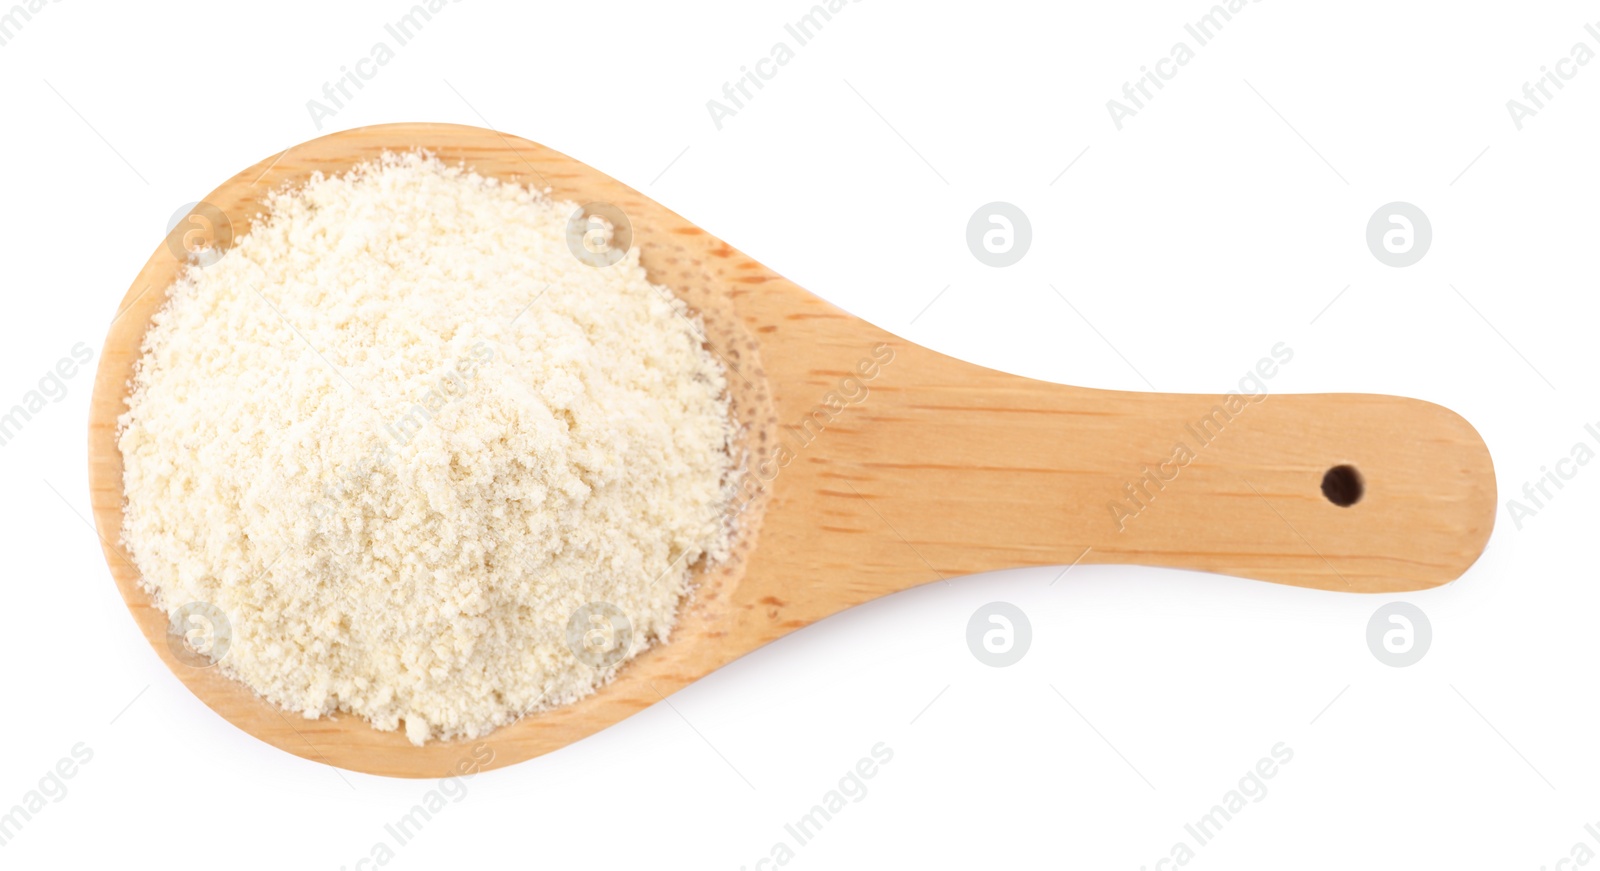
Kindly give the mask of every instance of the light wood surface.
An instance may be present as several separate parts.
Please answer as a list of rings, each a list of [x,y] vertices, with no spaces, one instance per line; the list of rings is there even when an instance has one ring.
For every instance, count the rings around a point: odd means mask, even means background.
[[[703,572],[670,643],[638,656],[611,684],[580,703],[525,718],[478,741],[411,746],[400,732],[379,732],[352,715],[310,721],[280,712],[213,668],[192,668],[169,651],[167,616],[152,605],[121,545],[122,467],[114,432],[144,331],[179,269],[171,246],[159,245],[120,304],[99,363],[89,427],[90,499],[111,572],[143,635],[175,675],[213,710],[251,735],[301,757],[359,771],[407,777],[445,777],[466,759],[501,766],[550,752],[615,723],[763,644],[858,603],[941,578],[1015,566],[1121,563],[1196,569],[1332,591],[1391,592],[1428,588],[1457,578],[1479,555],[1493,527],[1496,497],[1490,454],[1474,429],[1457,414],[1428,402],[1375,394],[1272,395],[1246,405],[1203,447],[1192,430],[1224,397],[1103,391],[1040,382],[975,366],[919,347],[838,310],[632,189],[562,154],[507,134],[451,124],[394,124],[350,130],[297,145],[238,174],[207,196],[242,237],[268,190],[416,145],[490,175],[549,188],[559,199],[617,204],[627,215],[651,279],[670,286],[705,317],[709,344],[731,366],[735,410],[744,424],[749,473],[766,483],[742,513],[739,551],[731,562]],[[1350,508],[1333,505],[1320,490],[1325,471],[1339,463],[1357,467],[1365,483],[1365,496]],[[1148,469],[1166,479],[1136,513],[1127,491]],[[1181,467],[1168,462],[1179,440],[1194,449],[1194,460]],[[1110,505],[1121,502],[1130,516],[1117,520]]]

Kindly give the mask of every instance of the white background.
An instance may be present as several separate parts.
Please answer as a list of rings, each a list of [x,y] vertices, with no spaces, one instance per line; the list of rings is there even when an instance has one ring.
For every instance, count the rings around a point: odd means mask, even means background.
[[[489,124],[562,150],[636,187],[815,293],[908,339],[977,363],[1053,381],[1116,389],[1223,392],[1277,341],[1296,349],[1273,392],[1366,391],[1420,396],[1458,410],[1481,431],[1494,454],[1502,505],[1486,555],[1458,582],[1406,597],[1340,595],[1188,572],[1086,566],[1007,572],[930,585],[844,613],[740,660],[629,721],[547,757],[480,775],[389,866],[415,868],[480,863],[750,868],[877,742],[894,758],[789,864],[794,867],[1055,865],[1076,868],[1150,868],[1277,742],[1295,756],[1189,865],[1208,868],[1555,868],[1599,821],[1594,543],[1600,464],[1587,467],[1519,530],[1503,504],[1600,423],[1594,375],[1600,61],[1587,65],[1519,132],[1504,104],[1600,24],[1596,3],[1251,3],[1119,132],[1104,106],[1207,10],[1199,2],[922,4],[869,0],[851,4],[718,131],[704,106],[809,8],[798,3],[451,4],[319,132],[305,104],[381,39],[406,3],[135,4],[65,1],[45,6],[0,52],[6,326],[0,348],[0,406],[10,408],[78,341],[98,350],[116,305],[178,208],[256,160],[325,131],[397,120]],[[0,853],[6,868],[136,860],[250,867],[353,868],[432,784],[339,772],[260,744],[210,712],[167,672],[134,628],[86,524],[85,427],[91,372],[0,449],[5,575],[0,811],[12,806],[79,741],[95,755]],[[995,199],[1015,203],[1032,218],[1033,249],[1007,270],[979,265],[963,241],[968,216]],[[1014,668],[977,663],[964,641],[968,616],[993,599],[1016,603],[1032,620],[1034,646]],[[1411,268],[1382,266],[1364,244],[1368,216],[1396,199],[1418,204],[1433,222],[1433,248]],[[1369,616],[1396,598],[1422,607],[1433,623],[1433,648],[1410,669],[1381,665],[1364,640]]]

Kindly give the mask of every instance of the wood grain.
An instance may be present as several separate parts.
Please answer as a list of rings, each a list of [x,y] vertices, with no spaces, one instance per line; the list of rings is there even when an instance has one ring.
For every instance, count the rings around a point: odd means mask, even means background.
[[[269,190],[347,168],[389,150],[423,147],[489,175],[548,188],[560,199],[617,204],[628,216],[650,278],[671,287],[706,319],[708,343],[728,364],[752,482],[735,559],[697,575],[698,588],[669,644],[645,652],[594,696],[568,707],[530,716],[477,742],[408,744],[400,732],[380,732],[351,715],[311,721],[280,712],[214,669],[186,666],[169,651],[167,620],[142,589],[132,560],[120,548],[122,468],[114,432],[143,335],[179,268],[173,236],[158,247],[122,301],[100,358],[89,426],[90,497],[111,572],[142,633],[170,669],[213,710],[253,736],[304,758],[359,771],[406,777],[445,777],[470,760],[476,768],[498,767],[553,751],[629,716],[761,645],[855,604],[944,577],[1018,566],[1119,563],[1188,568],[1334,591],[1391,592],[1428,588],[1456,578],[1476,560],[1493,528],[1496,494],[1491,458],[1474,428],[1447,409],[1415,399],[1359,394],[1273,395],[1240,405],[1203,444],[1192,427],[1229,402],[1227,397],[1102,391],[1040,382],[974,366],[917,346],[842,312],[620,182],[544,146],[493,131],[454,125],[396,123],[336,133],[293,147],[238,174],[206,197],[242,236]],[[1365,496],[1350,508],[1333,505],[1319,489],[1325,471],[1337,463],[1357,467],[1365,482]],[[1186,465],[1169,461],[1180,440],[1195,454]]]

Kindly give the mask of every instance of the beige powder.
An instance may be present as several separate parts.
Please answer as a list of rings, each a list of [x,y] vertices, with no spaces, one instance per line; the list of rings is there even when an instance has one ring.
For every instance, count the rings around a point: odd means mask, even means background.
[[[647,280],[635,250],[610,267],[585,265],[568,248],[565,225],[577,206],[411,153],[395,155],[272,197],[269,214],[216,263],[187,269],[149,329],[120,432],[126,502],[124,541],[146,584],[169,614],[191,602],[209,603],[226,616],[232,635],[220,667],[272,702],[308,717],[350,711],[389,731],[403,724],[410,741],[479,736],[528,712],[575,701],[611,678],[621,661],[668,636],[695,561],[728,553],[727,506],[736,488],[726,382],[680,300]],[[580,660],[568,638],[573,614],[601,648]],[[588,623],[590,603],[610,604],[626,623]],[[607,656],[604,643],[629,642]]]

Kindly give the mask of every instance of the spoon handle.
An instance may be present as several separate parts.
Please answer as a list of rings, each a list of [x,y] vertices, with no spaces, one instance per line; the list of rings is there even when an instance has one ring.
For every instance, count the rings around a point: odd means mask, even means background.
[[[1193,569],[1335,591],[1392,592],[1429,588],[1459,577],[1480,555],[1494,522],[1496,489],[1490,453],[1473,427],[1448,408],[1385,394],[1268,394],[1264,378],[1231,395],[1194,395],[1103,391],[1047,383],[988,370],[894,339],[894,358],[865,386],[870,392],[803,448],[774,485],[780,499],[804,502],[804,510],[774,512],[782,540],[781,520],[808,517],[809,530],[792,533],[836,570],[853,574],[845,600],[857,601],[943,577],[1016,566],[1120,563]]]

